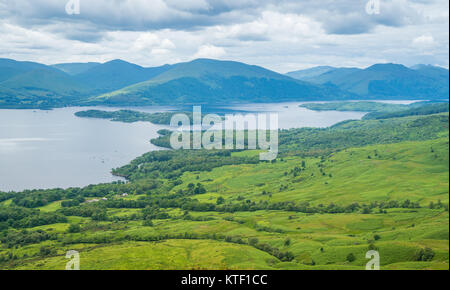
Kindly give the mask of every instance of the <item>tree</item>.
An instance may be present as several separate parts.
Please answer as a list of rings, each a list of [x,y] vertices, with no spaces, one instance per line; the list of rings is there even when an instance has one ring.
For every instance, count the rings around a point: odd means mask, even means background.
[[[143,225],[143,226],[148,227],[153,227],[154,225],[152,221],[153,220],[144,220]]]
[[[40,250],[39,254],[44,257],[49,256],[56,253],[56,250],[50,247],[46,246],[42,246],[40,249]]]
[[[68,232],[71,233],[77,233],[81,232],[81,228],[79,224],[70,224],[69,229],[68,227]]]
[[[218,198],[216,203],[218,204],[216,205],[220,205],[225,203],[225,199],[222,197],[220,197]]]
[[[259,241],[257,238],[250,238],[249,240],[249,244],[254,247],[258,245]]]
[[[426,249],[422,249],[416,253],[415,261],[432,261],[435,256],[435,252],[430,248],[424,248]]]
[[[346,260],[351,263],[355,261],[356,259],[355,255],[352,253],[351,253],[347,256]]]

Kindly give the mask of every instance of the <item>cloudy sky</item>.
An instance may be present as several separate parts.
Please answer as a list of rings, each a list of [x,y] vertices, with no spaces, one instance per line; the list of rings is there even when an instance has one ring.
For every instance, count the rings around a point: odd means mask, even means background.
[[[48,64],[67,62],[102,62],[119,58],[145,66],[155,66],[186,61],[201,57],[241,61],[266,67],[283,73],[289,71],[321,65],[364,67],[378,62],[393,62],[409,65],[423,63],[449,67],[449,0],[93,0],[0,0],[0,57],[41,62]],[[71,1],[80,3],[80,14],[67,14],[66,4]],[[368,1],[379,2],[379,10],[374,6],[367,7]]]

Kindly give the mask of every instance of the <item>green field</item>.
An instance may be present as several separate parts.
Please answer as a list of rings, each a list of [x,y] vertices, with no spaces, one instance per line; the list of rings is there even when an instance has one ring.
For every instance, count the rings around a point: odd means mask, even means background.
[[[139,158],[119,171],[131,182],[92,186],[81,189],[35,191],[0,195],[0,269],[65,269],[67,250],[80,251],[81,269],[272,269],[363,270],[368,260],[365,256],[370,249],[380,252],[382,270],[449,269],[449,149],[448,126],[436,127],[433,135],[421,133],[433,117],[418,117],[381,121],[360,121],[339,126],[333,134],[340,134],[342,127],[374,128],[370,135],[376,144],[356,146],[341,146],[336,150],[318,150],[316,145],[306,143],[302,151],[291,144],[303,144],[291,138],[304,138],[294,130],[282,136],[282,153],[275,162],[253,162],[259,153],[255,151],[211,152],[154,152]],[[313,134],[328,145],[330,132],[322,130]],[[395,132],[388,131],[383,123],[404,124]],[[378,139],[375,134],[382,131],[389,132],[389,139]],[[83,201],[106,196],[105,201],[87,204]],[[448,118],[445,114],[435,118]]]

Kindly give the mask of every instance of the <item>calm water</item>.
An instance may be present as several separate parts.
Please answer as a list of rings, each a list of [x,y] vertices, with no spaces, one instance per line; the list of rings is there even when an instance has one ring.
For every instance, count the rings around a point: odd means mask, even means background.
[[[74,113],[84,108],[65,108],[50,111],[28,110],[0,110],[0,191],[17,191],[27,189],[81,186],[114,181],[119,179],[111,175],[111,169],[125,165],[135,158],[147,152],[159,149],[148,141],[158,136],[157,131],[167,127],[141,122],[130,124],[94,119],[84,119],[75,117]],[[362,118],[363,113],[347,112],[316,112],[298,107],[300,103],[282,103],[280,104],[252,104],[220,107],[222,112],[231,112],[235,110],[249,112],[278,112],[280,128],[319,127],[326,127],[345,120]],[[165,111],[176,108],[162,107],[134,108],[143,111],[150,112]],[[217,111],[219,107],[204,109]]]

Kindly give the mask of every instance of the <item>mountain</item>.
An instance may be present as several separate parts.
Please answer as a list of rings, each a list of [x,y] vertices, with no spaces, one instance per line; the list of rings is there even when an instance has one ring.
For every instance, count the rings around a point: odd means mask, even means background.
[[[0,82],[2,82],[9,79],[21,74],[37,69],[42,69],[47,67],[48,66],[42,64],[31,62],[25,62],[17,61],[10,59],[4,59],[0,58]]]
[[[410,68],[418,72],[423,75],[430,76],[437,78],[445,79],[448,80],[449,78],[449,70],[444,68],[430,65],[419,64],[412,67]]]
[[[32,62],[24,62],[7,59],[0,59],[0,108],[48,108],[72,105],[111,105],[120,106],[143,105],[199,104],[212,103],[306,101],[373,99],[413,99],[432,100],[449,99],[449,73],[447,69],[426,65],[418,65],[410,68],[397,64],[377,64],[365,69],[321,67],[295,72],[285,75],[257,66],[231,61],[223,61],[208,59],[198,59],[190,62],[147,68],[120,60],[115,60],[101,64],[95,63],[79,63],[59,64],[51,66]]]
[[[90,63],[70,63],[56,64],[51,66],[55,68],[56,68],[70,75],[77,75],[83,73],[92,68],[96,66],[100,65],[100,63],[92,62],[88,62]]]
[[[119,60],[111,61],[103,64],[93,63],[75,63],[59,64],[51,66],[30,62],[20,62],[8,59],[0,59],[0,107],[17,108],[45,108],[58,106],[73,105],[80,101],[89,97],[112,91],[134,84],[151,79],[170,68],[168,65],[154,68],[146,68]]]
[[[69,105],[73,105],[84,97],[88,96],[89,90],[84,85],[79,83],[66,73],[54,68],[46,66],[18,74],[0,83],[0,107],[15,108],[47,108],[64,106]]]
[[[106,63],[94,66],[86,71],[76,75],[74,78],[79,82],[92,89],[92,94],[100,94],[117,90],[138,83],[149,80],[171,68],[167,65],[153,68],[146,68],[120,60],[114,60]]]
[[[337,68],[335,69],[327,72],[323,74],[309,79],[310,82],[318,84],[323,84],[328,83],[333,84],[338,86],[341,85],[347,81],[352,75],[362,71],[361,69],[355,68]]]
[[[286,75],[298,80],[309,81],[314,78],[331,71],[336,69],[336,68],[329,66],[320,66],[312,68],[303,70],[301,70],[295,71],[287,73]]]
[[[190,62],[173,65],[170,69],[150,80],[90,99],[88,103],[95,104],[100,103],[114,105],[126,102],[134,105],[212,103],[237,102],[270,102],[304,100],[312,100],[356,98],[355,95],[344,92],[333,86],[320,86],[297,80],[287,76],[260,67],[232,61],[222,61],[207,59],[198,59]]]
[[[330,71],[309,80],[313,83],[320,84],[332,84],[343,90],[351,92],[365,98],[376,99],[390,98],[399,99],[448,99],[449,89],[448,74],[448,70],[440,68],[428,66],[419,66],[414,69],[398,64],[387,63],[389,64],[376,64],[366,69],[348,68],[343,68]]]

